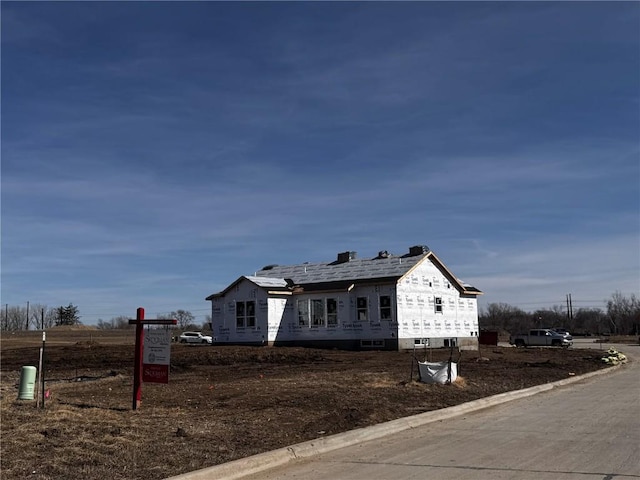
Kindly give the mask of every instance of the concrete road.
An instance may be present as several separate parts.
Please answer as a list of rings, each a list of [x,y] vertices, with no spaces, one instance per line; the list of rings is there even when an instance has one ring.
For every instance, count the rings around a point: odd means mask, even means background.
[[[320,480],[371,480],[450,479],[587,480],[640,479],[640,346],[600,344],[588,339],[578,339],[573,348],[593,348],[605,351],[613,345],[634,361],[626,365],[527,389],[502,394],[451,407],[314,440],[173,477],[168,480]]]
[[[247,480],[321,479],[352,480],[410,480],[414,479],[463,480],[515,479],[522,480],[604,480],[640,478],[640,346],[616,346],[621,351],[635,359],[633,363],[614,369],[610,373],[486,409],[442,420],[371,441],[316,456],[289,462],[283,466],[243,478]]]

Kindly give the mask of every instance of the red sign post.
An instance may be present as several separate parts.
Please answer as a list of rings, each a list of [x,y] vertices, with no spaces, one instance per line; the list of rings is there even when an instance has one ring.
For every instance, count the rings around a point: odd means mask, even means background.
[[[164,381],[159,383],[168,383],[168,371],[169,365],[143,365],[143,354],[144,334],[143,325],[176,325],[178,320],[172,319],[144,319],[144,308],[137,308],[136,320],[129,320],[129,324],[136,324],[136,332],[133,389],[133,396],[132,409],[135,410],[140,406],[142,395],[142,382],[147,381],[158,382],[162,379],[166,378],[166,382]],[[150,368],[147,375],[145,375],[145,368]],[[145,376],[152,380],[145,380]],[[157,369],[155,367],[163,367]]]

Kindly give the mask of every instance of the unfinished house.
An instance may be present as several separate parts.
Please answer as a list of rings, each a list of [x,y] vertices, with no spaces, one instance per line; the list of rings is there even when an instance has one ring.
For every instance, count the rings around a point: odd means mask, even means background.
[[[288,266],[268,265],[251,276],[242,276],[222,291],[208,296],[206,300],[211,301],[212,327],[215,344],[286,345],[349,349],[407,349],[428,345],[433,347],[456,346],[461,349],[478,349],[478,321],[477,298],[482,292],[458,279],[427,246],[413,246],[405,255],[393,255],[383,250],[373,258],[357,258],[355,252],[340,252],[334,261],[323,263],[306,263]]]

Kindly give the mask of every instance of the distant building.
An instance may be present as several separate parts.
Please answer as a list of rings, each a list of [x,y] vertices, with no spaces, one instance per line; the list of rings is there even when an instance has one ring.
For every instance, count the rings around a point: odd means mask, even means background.
[[[477,298],[481,291],[461,281],[425,246],[413,246],[406,255],[396,256],[381,250],[375,258],[357,259],[355,252],[341,252],[335,261],[328,263],[306,263],[289,266],[268,265],[252,276],[242,276],[222,291],[206,297],[212,306],[212,327],[215,344],[227,344],[311,346],[325,348],[333,347],[347,349],[411,349],[415,346],[456,346],[462,349],[477,349],[479,332],[478,323]]]

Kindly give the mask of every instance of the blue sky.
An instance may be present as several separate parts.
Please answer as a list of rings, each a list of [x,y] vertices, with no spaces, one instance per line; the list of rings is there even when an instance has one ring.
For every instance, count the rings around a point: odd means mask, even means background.
[[[412,245],[428,245],[457,276],[484,291],[479,306],[501,301],[530,311],[562,304],[570,292],[575,307],[599,307],[616,290],[628,295],[640,292],[640,4],[636,2],[282,2],[1,2],[2,43],[2,304],[77,305],[86,325],[121,315],[133,317],[138,306],[145,307],[148,317],[180,309],[190,310],[200,323],[209,312],[208,295],[267,264],[333,261],[338,251],[357,251],[359,257],[374,257],[380,249],[402,255]]]

